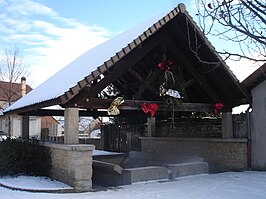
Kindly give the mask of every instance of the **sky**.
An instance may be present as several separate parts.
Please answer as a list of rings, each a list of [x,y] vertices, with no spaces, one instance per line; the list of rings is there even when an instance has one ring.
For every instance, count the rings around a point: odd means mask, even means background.
[[[185,4],[188,11],[194,19],[195,15],[195,0],[136,0],[132,1],[118,0],[56,0],[0,0],[0,50],[4,50],[9,45],[19,47],[24,59],[24,63],[29,69],[29,75],[26,80],[33,89],[86,51],[139,24],[150,18],[167,10],[171,10],[181,2]],[[240,80],[244,79],[253,69],[242,69],[241,72],[237,69],[237,65],[249,65],[245,63],[227,63],[233,66],[232,69]],[[224,45],[214,40],[213,45],[220,48]]]

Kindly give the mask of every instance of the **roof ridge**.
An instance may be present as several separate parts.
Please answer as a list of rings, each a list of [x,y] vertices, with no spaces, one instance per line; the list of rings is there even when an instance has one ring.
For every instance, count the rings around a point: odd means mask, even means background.
[[[72,87],[62,95],[60,97],[63,102],[65,102],[71,99],[82,89],[87,86],[94,80],[109,69],[110,68],[116,63],[138,46],[144,41],[156,32],[162,27],[169,21],[175,17],[180,13],[182,13],[186,12],[186,8],[184,4],[180,3],[179,5],[169,11],[164,11],[168,13],[164,15],[164,16],[154,23],[140,35],[131,42],[126,45],[128,46],[126,46],[116,53],[101,65],[99,66],[93,71],[83,79],[79,81],[76,85]],[[136,26],[126,31],[126,32],[131,30],[139,26],[141,26],[141,24],[140,24]],[[143,25],[146,21],[142,23]]]
[[[150,37],[157,30],[166,23],[165,21],[169,20],[176,16],[180,13],[180,10],[184,11],[185,9],[184,3],[179,5],[160,14],[155,16],[136,26],[97,46],[89,50],[83,54],[52,76],[47,80],[36,88],[30,93],[24,97],[5,110],[5,112],[10,112],[16,109],[24,108],[36,104],[41,104],[46,101],[53,102],[53,100],[59,100],[65,102],[74,97],[80,90],[84,88],[103,72],[109,68],[115,63],[146,39]],[[79,72],[79,77],[81,72],[82,73],[84,69],[90,70],[90,64],[94,64],[94,68],[92,72],[81,79],[77,80],[76,76],[68,77],[70,80],[64,86],[68,87],[67,90],[62,88],[55,88],[50,91],[53,91],[44,96],[39,93],[36,94],[36,90],[40,89],[46,86],[53,86],[50,85],[53,80],[59,77],[62,78],[58,73],[68,71],[74,64],[76,67],[76,72]],[[87,66],[82,63],[83,70],[79,71],[80,67],[77,66],[83,61],[88,61],[88,53],[93,54],[97,54],[100,55],[96,57],[91,54],[89,58],[97,59],[93,61],[94,63],[87,63]],[[101,60],[101,64],[98,60],[102,59],[106,59],[101,50],[107,50],[102,47],[106,47],[107,44],[112,47],[108,50],[107,54],[115,54],[105,60]],[[123,42],[115,46],[109,45],[116,40],[123,35],[122,40]],[[128,43],[121,50],[121,46],[124,42]],[[30,97],[34,97],[34,100],[26,101]],[[129,36],[128,34],[130,31],[135,33]],[[138,33],[142,30],[142,34]],[[134,38],[132,42],[133,36],[138,38]],[[96,65],[95,62],[99,62]]]

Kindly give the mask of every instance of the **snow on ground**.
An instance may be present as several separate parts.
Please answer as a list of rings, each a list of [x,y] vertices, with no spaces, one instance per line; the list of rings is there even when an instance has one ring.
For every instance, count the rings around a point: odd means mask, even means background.
[[[53,180],[50,178],[45,177],[25,176],[19,176],[17,177],[4,177],[0,178],[0,183],[9,187],[13,187],[21,189],[27,189],[48,190],[67,189],[71,189],[71,187],[63,183]]]
[[[108,155],[115,155],[122,154],[124,153],[114,152],[107,151],[97,150],[93,150],[93,156],[97,156]]]
[[[176,198],[185,199],[266,199],[266,172],[245,171],[247,172],[231,172],[216,174],[208,174],[193,176],[179,178],[173,181],[157,181],[137,183],[132,185],[128,185],[97,192],[56,194],[48,193],[34,193],[19,191],[14,191],[0,187],[0,199],[7,199],[52,199],[117,199],[121,198],[126,199],[172,199]],[[25,178],[20,180],[29,187],[33,186],[35,182]],[[53,186],[53,183],[49,185],[49,187]],[[16,182],[14,181],[13,185],[15,186]],[[40,180],[36,179],[37,183]]]

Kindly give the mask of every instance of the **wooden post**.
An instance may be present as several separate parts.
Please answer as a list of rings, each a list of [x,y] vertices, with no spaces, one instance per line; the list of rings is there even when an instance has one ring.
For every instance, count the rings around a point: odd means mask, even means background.
[[[29,139],[29,116],[27,115],[23,115],[21,119],[22,119],[22,130],[21,135],[22,139]]]
[[[126,148],[127,152],[130,152],[132,148],[132,136],[131,132],[127,132],[126,136],[127,134],[127,142],[126,145],[127,143]]]
[[[155,130],[156,132],[155,123],[155,117],[148,117],[147,120],[148,125],[147,128],[148,135],[146,136],[151,137],[155,136]]]
[[[21,119],[22,123],[21,121],[22,125],[21,123],[22,127],[22,131],[21,135],[22,139],[29,139],[29,115],[24,115],[24,117],[23,115]],[[21,95],[22,97],[26,95],[26,79],[27,78],[23,77],[21,79]]]
[[[79,116],[79,112],[78,108],[66,108],[64,111],[64,143],[67,144],[79,144],[79,127],[78,122]]]
[[[233,138],[233,129],[232,116],[232,112],[222,112],[222,138],[226,139]]]

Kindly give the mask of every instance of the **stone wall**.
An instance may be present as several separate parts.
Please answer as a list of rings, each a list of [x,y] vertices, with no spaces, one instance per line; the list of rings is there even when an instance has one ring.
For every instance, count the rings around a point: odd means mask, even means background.
[[[222,138],[222,123],[221,118],[177,118],[174,123],[163,121],[156,121],[156,137],[181,137],[202,138]],[[246,114],[238,114],[233,116],[233,132],[234,138],[247,138],[247,125]]]
[[[251,92],[252,96],[252,102],[251,123],[251,134],[252,150],[251,148],[252,156],[252,169],[259,170],[266,170],[266,155],[265,150],[266,152],[266,91],[265,93],[266,87],[266,80],[262,82],[254,88],[253,88]]]
[[[221,119],[215,119],[217,118],[212,119],[208,118],[200,119],[202,118],[178,118],[173,122],[175,123],[163,121],[156,121],[156,136],[159,137],[202,137],[217,138],[221,138],[222,136],[222,128]]]
[[[102,138],[79,138],[79,143],[82,144],[89,144],[94,145],[96,150],[104,150],[104,139]]]
[[[231,139],[209,138],[177,138],[155,137],[141,137],[141,151],[146,152],[152,152],[166,154],[186,155],[193,156],[202,157],[209,165],[209,171],[212,172],[237,171],[247,170],[247,139]]]
[[[237,114],[233,115],[233,132],[234,138],[247,138],[248,136],[248,131],[247,118],[247,114],[245,113],[240,113],[242,114]]]
[[[92,186],[92,153],[94,149],[94,145],[71,145],[63,144],[45,143],[45,146],[50,148],[51,152],[52,162],[51,177],[57,180],[65,183],[73,187],[76,192],[80,192],[87,191],[91,190]]]

